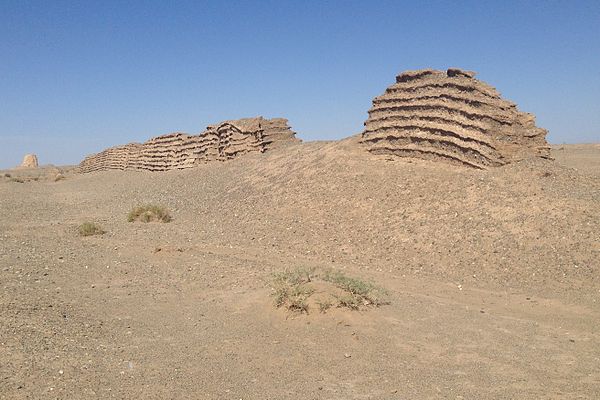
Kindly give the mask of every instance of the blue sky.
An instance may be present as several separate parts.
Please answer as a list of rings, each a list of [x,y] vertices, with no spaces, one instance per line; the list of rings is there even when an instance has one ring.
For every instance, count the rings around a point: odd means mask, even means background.
[[[37,153],[42,164],[75,164],[87,155],[109,146],[131,142],[174,131],[200,133],[208,123],[249,116],[286,117],[303,140],[337,139],[360,132],[373,97],[382,93],[399,72],[410,69],[460,67],[478,71],[478,77],[494,86],[508,99],[537,116],[538,125],[549,130],[548,140],[553,143],[600,142],[600,1],[443,1],[260,1],[211,2],[189,1],[0,1],[0,169],[18,164],[25,153]]]

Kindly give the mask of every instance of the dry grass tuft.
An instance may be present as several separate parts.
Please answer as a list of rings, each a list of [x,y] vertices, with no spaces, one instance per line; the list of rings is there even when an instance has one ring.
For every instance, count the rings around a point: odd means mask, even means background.
[[[277,308],[285,306],[287,310],[303,313],[308,313],[309,307],[307,301],[310,296],[314,293],[314,289],[310,288],[306,284],[311,282],[311,271],[304,269],[297,269],[293,271],[287,271],[280,273],[274,274],[273,279],[275,302]]]
[[[326,313],[334,304],[332,301],[328,300],[320,300],[322,301],[317,301],[317,305],[319,306],[319,311],[322,313]]]
[[[80,236],[86,236],[101,235],[105,233],[106,233],[100,226],[92,222],[85,222],[78,227],[78,231]]]
[[[172,218],[169,213],[169,212],[165,207],[151,204],[146,205],[138,206],[129,212],[127,219],[130,223],[138,220],[145,223],[156,221],[166,223],[170,222]]]

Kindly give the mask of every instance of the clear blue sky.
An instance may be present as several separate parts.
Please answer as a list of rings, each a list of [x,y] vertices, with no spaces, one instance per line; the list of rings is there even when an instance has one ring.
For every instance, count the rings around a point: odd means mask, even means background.
[[[109,146],[131,142],[174,131],[200,133],[208,123],[247,116],[286,117],[303,140],[338,139],[360,132],[373,97],[382,93],[399,72],[407,69],[460,67],[480,72],[478,77],[492,84],[507,98],[516,102],[521,110],[537,114],[538,125],[549,129],[549,142],[600,142],[600,1],[475,1],[471,2],[383,1],[211,1],[50,1],[0,0],[0,168],[17,165],[25,153],[37,153],[42,164],[74,164],[87,155]]]

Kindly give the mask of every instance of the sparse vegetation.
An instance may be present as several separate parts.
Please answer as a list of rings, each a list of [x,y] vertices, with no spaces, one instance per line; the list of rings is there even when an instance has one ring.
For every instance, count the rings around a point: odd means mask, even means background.
[[[166,223],[170,222],[172,218],[166,208],[162,206],[151,204],[146,205],[138,206],[129,212],[127,219],[129,222],[133,222],[137,220],[147,223],[149,222],[156,221]]]
[[[288,294],[287,298],[288,302],[287,306],[288,310],[303,313],[308,313],[309,306],[307,301],[310,296],[314,293],[314,289],[310,288],[305,285],[299,285],[291,290]]]
[[[310,288],[306,284],[311,282],[311,271],[304,269],[297,269],[293,271],[287,271],[275,274],[273,279],[275,294],[275,306],[278,308],[284,306],[289,310],[304,313],[308,313],[308,307],[307,299],[314,293],[314,289]]]
[[[4,177],[9,178],[11,178],[11,174],[10,173],[6,173],[5,172]]]
[[[92,222],[85,222],[79,226],[78,229],[79,235],[84,236],[102,235],[102,234],[106,233],[100,226]]]
[[[314,269],[299,268],[294,270],[274,274],[274,281],[281,284],[287,284],[293,286],[297,286],[306,283],[311,282],[315,274],[314,273]]]
[[[10,182],[18,183],[22,183],[26,182],[24,180],[19,178],[11,177],[10,180]]]
[[[338,298],[340,305],[353,309],[357,309],[361,304],[366,306],[371,305],[378,306],[388,303],[384,299],[387,294],[385,290],[378,286],[360,279],[347,276],[340,272],[327,272],[322,279],[333,284],[347,293],[348,294]]]
[[[353,310],[359,310],[362,303],[359,297],[355,295],[351,294],[343,294],[345,295],[340,295],[336,296],[336,297],[338,301],[338,307],[344,307]]]
[[[320,300],[322,301],[317,301],[317,305],[319,306],[319,310],[321,313],[325,313],[334,305],[332,301],[328,300]]]
[[[356,310],[369,306],[378,306],[389,303],[385,300],[386,294],[385,290],[374,284],[352,277],[347,276],[339,272],[333,272],[329,271],[318,275],[314,270],[304,269],[297,269],[273,274],[274,302],[277,308],[284,307],[291,312],[308,313],[311,305],[318,306],[320,313],[325,313],[334,306]],[[314,299],[312,294],[317,294]]]

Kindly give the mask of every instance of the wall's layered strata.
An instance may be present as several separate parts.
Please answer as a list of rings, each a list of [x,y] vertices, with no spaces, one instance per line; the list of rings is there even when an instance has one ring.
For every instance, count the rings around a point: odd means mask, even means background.
[[[268,119],[258,117],[227,121],[207,127],[206,131],[198,135],[189,135],[181,133],[168,134],[153,138],[142,144],[134,143],[107,149],[99,153],[86,157],[79,165],[79,172],[88,172],[111,169],[127,170],[132,169],[159,171],[190,168],[197,164],[212,161],[224,161],[248,152],[263,152],[281,143],[297,141],[295,134],[287,124],[287,120],[282,118]]]
[[[497,166],[530,157],[549,157],[549,147],[545,139],[546,130],[536,127],[534,115],[518,111],[515,104],[503,99],[494,88],[474,78],[475,73],[456,69],[449,69],[445,72],[433,70],[408,71],[397,76],[396,83],[389,87],[384,94],[374,99],[361,141],[371,153],[445,161],[480,168]]]

